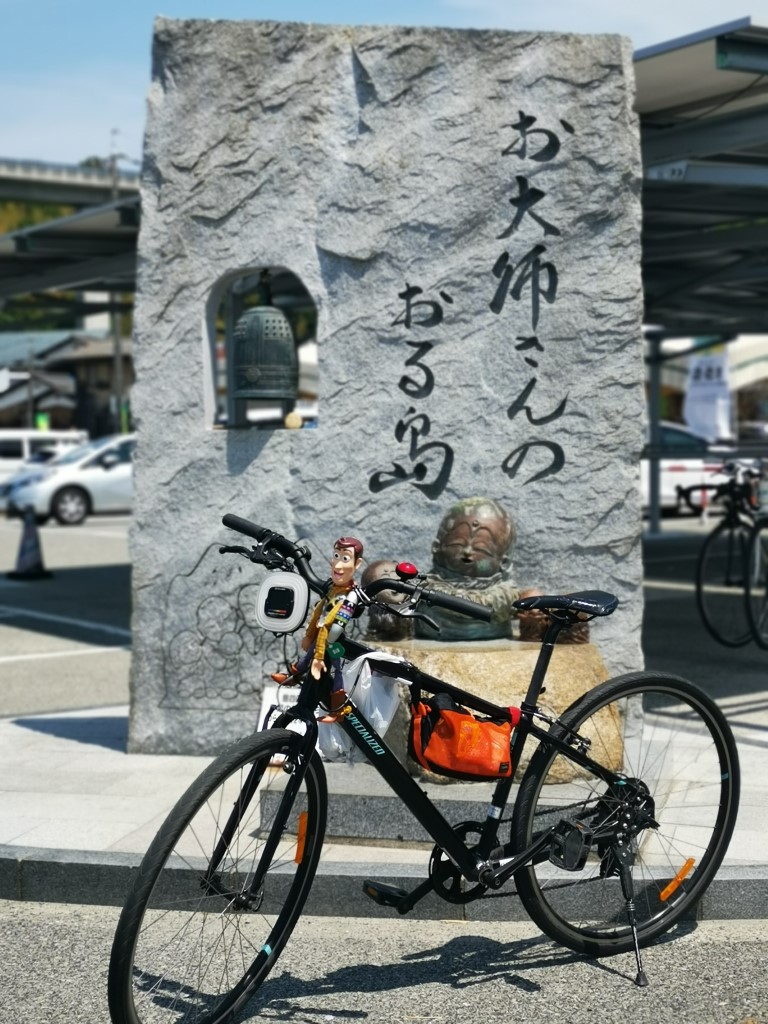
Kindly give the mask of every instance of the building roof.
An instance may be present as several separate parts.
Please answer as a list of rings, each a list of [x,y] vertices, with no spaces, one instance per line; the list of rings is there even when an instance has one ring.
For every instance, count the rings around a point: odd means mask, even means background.
[[[55,352],[64,348],[83,335],[71,330],[24,332],[0,332],[0,366],[15,367],[22,367],[28,364],[30,360],[35,361],[49,357]],[[99,335],[104,332],[93,332]]]
[[[643,197],[643,280],[646,321],[660,327],[666,336],[754,333],[768,331],[768,62],[768,29],[745,18],[635,53],[636,106],[640,116],[644,174]]]
[[[129,292],[135,291],[137,237],[139,224],[139,195],[135,195],[99,206],[90,207],[71,215],[0,236],[0,299],[54,289]]]

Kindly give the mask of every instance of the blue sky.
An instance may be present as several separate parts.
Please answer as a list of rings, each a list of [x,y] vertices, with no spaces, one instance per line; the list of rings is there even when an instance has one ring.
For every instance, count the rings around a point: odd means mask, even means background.
[[[327,0],[323,3],[306,0],[131,0],[109,4],[101,0],[0,0],[0,23],[3,43],[0,64],[0,157],[75,163],[89,156],[122,153],[138,162],[141,157],[146,94],[150,79],[152,27],[155,17],[310,21],[337,24],[390,24],[627,34],[636,50],[747,16],[768,27],[768,0],[698,0],[508,0]]]

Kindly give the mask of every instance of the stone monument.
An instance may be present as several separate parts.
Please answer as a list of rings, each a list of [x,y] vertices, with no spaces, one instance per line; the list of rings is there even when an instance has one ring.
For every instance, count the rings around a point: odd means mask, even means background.
[[[283,642],[256,629],[252,595],[260,573],[242,559],[218,556],[218,545],[239,539],[220,525],[229,511],[313,544],[319,572],[335,538],[349,533],[364,540],[368,558],[427,564],[440,512],[469,494],[489,494],[507,508],[524,541],[515,550],[515,578],[546,590],[601,588],[619,594],[620,609],[593,629],[593,640],[611,673],[642,667],[639,465],[644,415],[640,258],[640,162],[629,42],[621,37],[383,27],[342,27],[266,22],[156,21],[141,194],[133,411],[138,424],[135,519],[131,534],[134,602],[130,750],[149,752],[212,752],[256,725],[264,677],[283,664]],[[231,331],[265,269],[271,276],[273,305],[305,317],[294,316],[302,396],[302,352],[316,345],[317,409],[310,415],[293,411],[289,431],[233,391]]]

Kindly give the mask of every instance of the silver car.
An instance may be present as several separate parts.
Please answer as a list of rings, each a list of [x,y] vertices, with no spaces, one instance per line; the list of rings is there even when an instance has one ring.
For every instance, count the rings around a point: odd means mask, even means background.
[[[680,424],[662,421],[660,425],[660,506],[662,510],[677,511],[684,507],[679,491],[701,484],[717,484],[726,482],[728,478],[722,471],[724,460],[732,454],[727,448],[714,446],[706,439]],[[650,466],[646,450],[641,461],[641,488],[643,509],[647,509],[650,501]],[[701,496],[699,492],[693,497],[694,505],[700,501]]]
[[[6,497],[8,516],[22,515],[27,508],[32,508],[38,523],[44,523],[52,514],[61,525],[75,525],[81,523],[89,514],[129,512],[132,506],[133,492],[133,454],[135,446],[135,435],[113,435],[85,444],[63,454],[40,466],[30,467],[15,476],[9,483],[9,492]]]

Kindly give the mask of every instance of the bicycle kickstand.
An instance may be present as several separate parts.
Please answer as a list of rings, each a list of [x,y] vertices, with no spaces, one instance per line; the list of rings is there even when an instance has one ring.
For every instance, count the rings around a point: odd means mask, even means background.
[[[634,983],[639,987],[645,987],[649,984],[643,967],[640,950],[637,928],[636,910],[634,899],[634,886],[632,876],[631,867],[633,856],[627,845],[618,848],[613,846],[612,852],[618,863],[621,886],[625,901],[625,909],[632,932],[637,966],[637,974]]]

